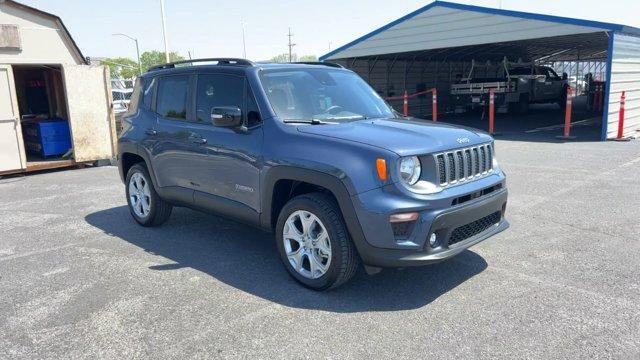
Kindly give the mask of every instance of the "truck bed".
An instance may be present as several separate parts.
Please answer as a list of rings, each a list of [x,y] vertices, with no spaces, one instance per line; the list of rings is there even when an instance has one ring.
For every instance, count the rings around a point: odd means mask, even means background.
[[[509,80],[503,80],[499,81],[490,81],[476,82],[476,81],[465,83],[455,84],[451,85],[451,95],[485,94],[489,93],[490,90],[493,89],[495,93],[501,93],[514,92],[516,89],[516,82]]]

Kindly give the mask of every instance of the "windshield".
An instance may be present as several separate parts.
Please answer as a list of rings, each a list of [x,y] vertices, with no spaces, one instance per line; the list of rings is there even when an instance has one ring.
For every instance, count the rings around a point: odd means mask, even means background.
[[[261,74],[261,81],[274,111],[283,120],[313,120],[344,121],[374,118],[388,118],[395,117],[394,112],[385,102],[367,83],[354,73],[342,70],[322,68],[303,68],[299,69],[280,69],[264,70]]]

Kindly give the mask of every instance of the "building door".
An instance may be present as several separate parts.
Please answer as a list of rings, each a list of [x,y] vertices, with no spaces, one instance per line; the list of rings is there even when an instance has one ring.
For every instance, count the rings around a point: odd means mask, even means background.
[[[17,103],[14,78],[11,65],[0,65],[0,172],[19,170],[26,168],[26,159],[20,123],[20,117]]]
[[[109,159],[115,155],[115,122],[111,108],[111,90],[108,70],[101,66],[100,67],[81,65],[62,65],[64,77],[64,85],[67,98],[69,121],[74,152],[74,157],[77,162],[92,161],[103,159]]]

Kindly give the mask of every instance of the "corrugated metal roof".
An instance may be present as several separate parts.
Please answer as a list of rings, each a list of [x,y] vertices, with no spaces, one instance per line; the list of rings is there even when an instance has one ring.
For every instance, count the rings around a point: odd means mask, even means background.
[[[351,42],[321,57],[321,60],[339,59],[425,51],[439,49],[469,47],[485,44],[513,44],[517,41],[531,40],[533,47],[526,52],[535,57],[535,39],[555,38],[557,42],[561,42],[563,37],[584,34],[592,34],[607,31],[614,31],[640,35],[640,29],[615,24],[553,16],[496,9],[436,1]],[[543,55],[549,54],[549,48],[545,42],[539,51]],[[588,37],[599,43],[601,39]],[[575,39],[571,39],[572,44],[576,44]],[[562,45],[556,47],[562,50]],[[500,52],[505,53],[503,48]]]

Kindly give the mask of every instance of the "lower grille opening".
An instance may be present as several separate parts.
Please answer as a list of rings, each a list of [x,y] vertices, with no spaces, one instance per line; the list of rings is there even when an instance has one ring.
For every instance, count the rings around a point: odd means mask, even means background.
[[[478,234],[488,229],[499,222],[501,218],[501,211],[498,211],[468,224],[459,227],[454,230],[449,238],[448,242],[449,246],[465,240]]]
[[[458,205],[477,198],[483,196],[487,195],[493,192],[502,188],[502,184],[497,184],[497,185],[487,188],[481,190],[473,193],[469,194],[456,198],[452,201],[452,205]]]

